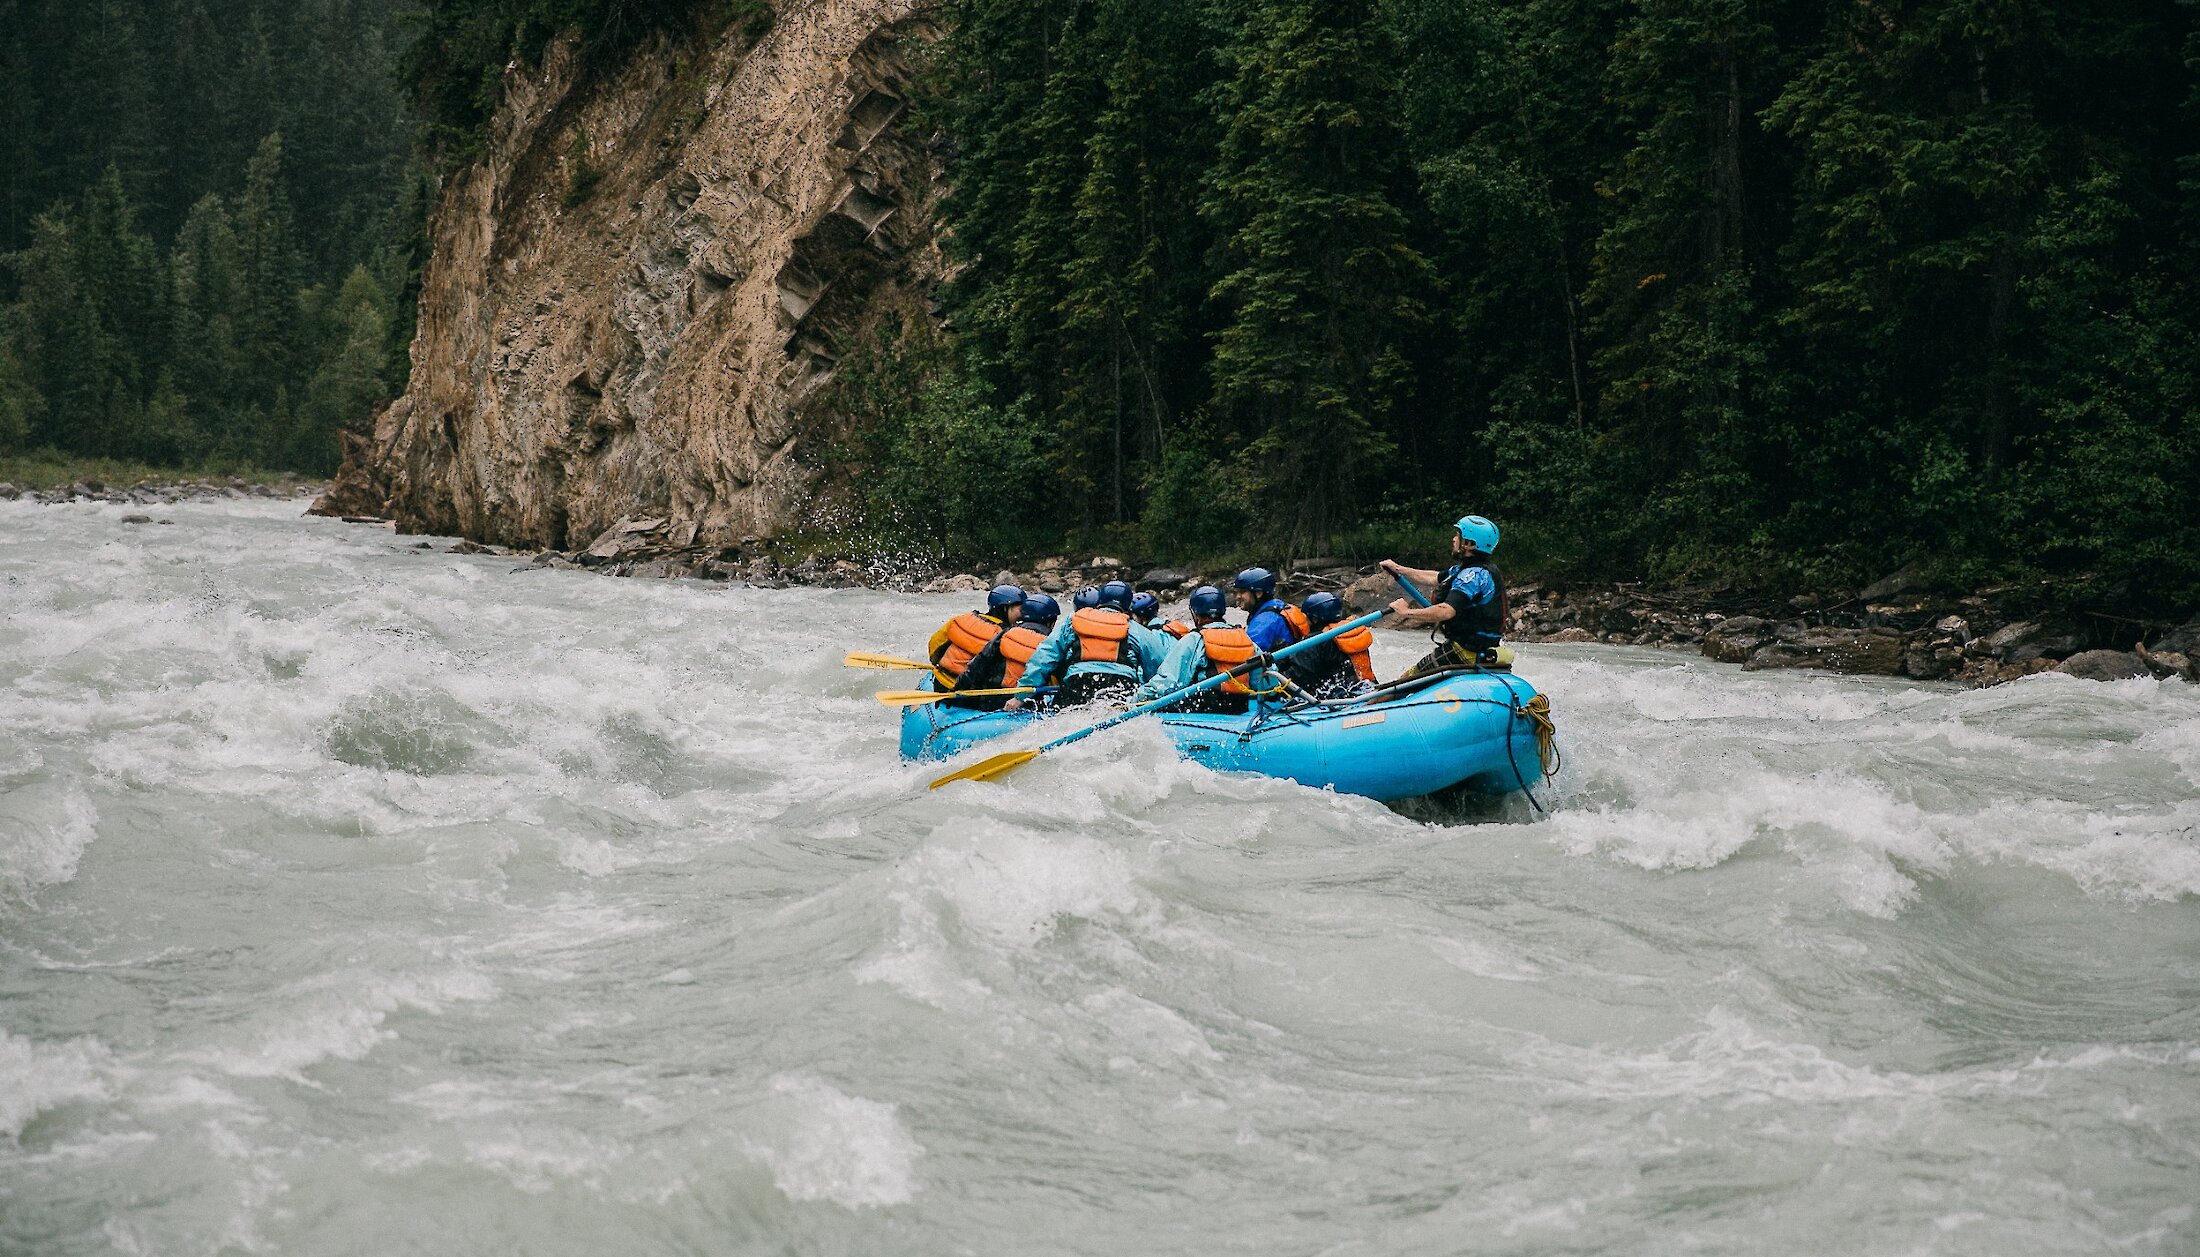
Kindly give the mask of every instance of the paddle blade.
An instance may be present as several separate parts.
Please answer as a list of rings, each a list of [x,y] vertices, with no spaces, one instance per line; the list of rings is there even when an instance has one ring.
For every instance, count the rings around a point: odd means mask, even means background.
[[[996,780],[1039,757],[1041,751],[1034,749],[1003,753],[939,778],[930,783],[930,789],[938,789],[952,782],[964,780],[979,781]]]
[[[844,657],[843,665],[847,667],[883,670],[929,670],[931,665],[921,661],[908,660],[889,655],[866,652],[853,652]]]
[[[889,690],[875,692],[874,697],[883,705],[891,707],[909,707],[938,702],[954,696],[952,691]]]

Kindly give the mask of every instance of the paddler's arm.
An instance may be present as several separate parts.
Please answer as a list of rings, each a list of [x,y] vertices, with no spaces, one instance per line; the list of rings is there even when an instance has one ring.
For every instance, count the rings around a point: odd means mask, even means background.
[[[1430,569],[1415,569],[1406,567],[1389,558],[1380,562],[1379,566],[1390,573],[1407,578],[1432,594],[1436,591],[1432,587],[1441,579],[1441,572]]]
[[[1178,642],[1162,632],[1134,623],[1131,627],[1131,635],[1139,661],[1142,682],[1152,681]]]
[[[1448,600],[1425,607],[1415,607],[1402,597],[1393,601],[1387,609],[1403,623],[1419,627],[1434,626],[1454,618],[1456,611]]]
[[[1195,633],[1175,641],[1154,675],[1135,691],[1131,699],[1132,705],[1148,702],[1193,683],[1193,672],[1197,661],[1204,653],[1203,640]]]

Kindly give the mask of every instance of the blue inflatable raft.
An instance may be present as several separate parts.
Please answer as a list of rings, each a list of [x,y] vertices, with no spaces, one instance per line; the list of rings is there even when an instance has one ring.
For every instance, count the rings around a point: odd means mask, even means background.
[[[1219,771],[1251,772],[1387,802],[1457,790],[1495,794],[1524,789],[1542,776],[1538,714],[1545,710],[1531,684],[1508,673],[1468,670],[1421,678],[1355,699],[1271,707],[1241,716],[1161,713],[1155,716],[1184,757]],[[905,760],[943,760],[999,737],[1038,725],[1063,732],[1106,709],[1041,717],[1026,713],[982,712],[936,703],[904,710],[900,748]]]

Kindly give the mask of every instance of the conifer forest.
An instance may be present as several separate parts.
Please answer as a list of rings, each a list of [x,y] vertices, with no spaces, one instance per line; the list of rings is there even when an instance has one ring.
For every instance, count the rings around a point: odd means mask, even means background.
[[[2200,582],[2200,6],[2171,0],[940,0],[920,105],[949,182],[937,229],[954,266],[934,301],[844,363],[839,390],[857,438],[840,448],[880,519],[925,515],[965,552],[1131,537],[1152,553],[1343,553],[1474,510],[1504,519],[1519,561],[1603,576],[1849,587],[1921,558],[1966,581],[2042,580],[2096,602],[2189,606]],[[483,133],[508,62],[569,31],[605,66],[649,40],[697,39],[755,3],[708,0],[0,0],[0,306],[0,450],[45,448],[180,464],[218,454],[319,473],[335,465],[335,434],[402,390],[415,284],[437,181]]]

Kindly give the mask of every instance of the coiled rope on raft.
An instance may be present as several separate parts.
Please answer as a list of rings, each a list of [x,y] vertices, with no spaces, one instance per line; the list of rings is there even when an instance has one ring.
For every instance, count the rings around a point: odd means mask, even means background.
[[[1512,713],[1517,718],[1524,718],[1534,726],[1539,764],[1543,780],[1547,782],[1555,776],[1563,761],[1555,743],[1556,731],[1547,696],[1537,693],[1525,703],[1521,702],[1511,677],[1491,671],[1490,675],[1504,683],[1512,702]],[[1539,815],[1548,815],[1547,809],[1537,800],[1519,767],[1513,745],[1516,720],[1507,722],[1507,759],[1522,792]]]

